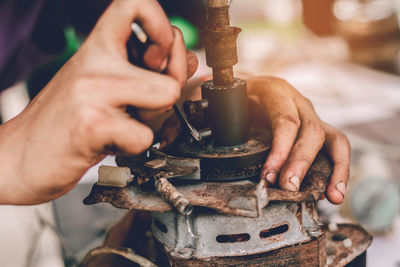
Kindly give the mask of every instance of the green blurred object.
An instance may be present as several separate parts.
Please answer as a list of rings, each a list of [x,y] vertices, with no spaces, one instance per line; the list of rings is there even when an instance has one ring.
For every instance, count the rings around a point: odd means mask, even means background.
[[[371,177],[359,182],[354,189],[351,195],[351,210],[355,218],[370,231],[377,233],[381,233],[390,229],[400,210],[400,196],[398,186],[393,180],[375,177]]]
[[[198,31],[196,27],[188,21],[181,17],[177,16],[170,17],[170,21],[172,25],[178,27],[182,32],[184,38],[185,44],[187,49],[192,49],[196,47],[199,41]]]
[[[73,27],[69,26],[64,29],[65,42],[65,46],[64,51],[57,56],[52,60],[40,67],[33,71],[28,79],[27,84],[29,93],[32,100],[40,91],[51,79],[56,73],[72,56],[76,52],[80,46],[82,42],[78,37]],[[177,27],[182,31],[185,42],[186,48],[191,49],[195,48],[199,41],[198,31],[196,27],[188,21],[181,17],[177,16],[170,17],[171,24]]]
[[[64,59],[64,63],[77,51],[81,44],[82,43],[77,36],[73,27],[67,27],[64,31],[65,36],[66,40],[66,47],[64,52],[60,59]]]

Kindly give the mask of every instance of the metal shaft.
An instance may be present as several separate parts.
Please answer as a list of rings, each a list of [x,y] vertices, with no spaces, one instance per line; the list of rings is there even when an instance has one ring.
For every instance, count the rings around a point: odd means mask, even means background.
[[[206,52],[207,65],[213,68],[213,75],[214,85],[219,86],[228,86],[234,84],[233,70],[233,66],[238,63],[236,41],[240,28],[230,27],[229,8],[228,1],[208,1],[208,6],[207,10],[208,14],[207,21],[207,27],[203,34]]]
[[[248,122],[248,110],[246,82],[242,80],[234,78],[233,67],[238,61],[236,40],[238,35],[241,30],[235,27],[231,27],[229,13],[229,4],[228,0],[207,0],[208,7],[207,28],[203,32],[206,54],[207,65],[213,69],[213,80],[203,83],[202,88],[202,98],[208,100],[208,107],[204,111],[205,119],[209,123],[215,142],[215,146],[234,146],[242,144],[247,141]]]

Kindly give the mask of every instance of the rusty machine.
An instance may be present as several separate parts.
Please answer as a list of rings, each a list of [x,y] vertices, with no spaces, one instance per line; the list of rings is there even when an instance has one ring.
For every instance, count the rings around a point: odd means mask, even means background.
[[[207,63],[213,69],[213,80],[204,82],[201,87],[202,100],[185,102],[183,107],[176,105],[174,109],[185,131],[175,145],[163,151],[154,146],[142,155],[134,157],[117,157],[118,167],[100,167],[99,182],[94,185],[89,196],[84,200],[85,204],[108,202],[116,207],[149,211],[152,215],[152,234],[161,245],[170,266],[336,266],[365,266],[365,252],[371,241],[370,235],[361,228],[354,225],[335,225],[328,228],[319,222],[316,207],[316,203],[324,192],[331,170],[330,162],[321,154],[317,156],[304,181],[299,192],[291,192],[267,187],[266,181],[259,179],[259,172],[269,150],[270,142],[265,130],[249,123],[246,81],[234,78],[233,67],[238,61],[237,57],[236,40],[241,29],[230,26],[229,0],[208,0],[207,26],[203,33]],[[191,118],[198,115],[202,118],[201,123],[193,124]]]

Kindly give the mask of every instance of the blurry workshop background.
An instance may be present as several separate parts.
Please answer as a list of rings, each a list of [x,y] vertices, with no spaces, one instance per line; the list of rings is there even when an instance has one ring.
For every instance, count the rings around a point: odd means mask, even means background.
[[[400,147],[400,0],[233,0],[231,10],[232,24],[243,29],[238,41],[239,61],[235,71],[255,75],[271,75],[285,78],[304,95],[312,101],[321,119],[344,131],[348,136],[352,145],[351,179],[344,205],[332,206],[325,200],[319,203],[322,220],[338,222],[353,220],[360,223],[374,234],[374,240],[367,253],[368,267],[400,266],[400,221],[399,217]],[[3,218],[0,223],[0,266],[7,266],[7,260],[20,255],[29,255],[20,259],[22,266],[74,266],[88,250],[101,244],[105,233],[125,212],[107,205],[83,206],[82,201],[97,178],[97,167],[93,167],[74,190],[52,203],[36,207],[0,207]],[[64,32],[68,45],[62,54],[55,60],[37,70],[28,81],[15,85],[0,95],[0,110],[3,121],[15,116],[27,103],[61,65],[79,46],[80,40],[72,27],[66,27]],[[171,22],[183,30],[187,47],[196,49],[200,62],[197,78],[209,73],[197,33],[202,26],[204,13],[204,1],[198,0],[160,1],[170,16]],[[116,164],[111,156],[101,164],[111,165]]]

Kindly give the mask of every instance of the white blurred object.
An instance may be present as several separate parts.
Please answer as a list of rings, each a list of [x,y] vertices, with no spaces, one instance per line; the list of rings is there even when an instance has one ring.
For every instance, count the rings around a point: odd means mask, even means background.
[[[381,177],[369,177],[361,180],[356,184],[350,196],[351,197],[350,204],[352,214],[356,219],[360,223],[370,231],[376,233],[381,233],[390,230],[398,214],[400,206],[400,199],[398,185],[392,180]]]
[[[53,212],[52,203],[35,206],[0,206],[1,219],[0,222],[0,234],[1,238],[0,247],[0,266],[9,267],[63,267],[64,263],[62,257],[60,240],[58,238],[55,229],[56,229]]]
[[[399,25],[399,29],[400,27],[400,0],[393,0],[395,4],[394,3],[395,7],[395,12],[398,19]]]
[[[400,94],[400,77],[376,71],[363,67],[355,65],[343,63],[327,63],[315,61],[296,64],[288,67],[280,71],[277,75],[288,80],[292,85],[313,102],[318,115],[326,122],[340,128],[351,125],[370,122],[395,116],[399,112]]]
[[[3,122],[7,121],[18,115],[28,104],[30,100],[26,86],[26,82],[20,82],[0,93],[0,112]]]
[[[240,59],[244,62],[252,62],[256,61],[257,62],[261,60],[266,60],[282,46],[281,42],[274,35],[270,33],[261,32],[257,34],[243,32],[238,40],[238,46]]]
[[[367,266],[372,267],[391,266],[396,267],[394,266],[399,266],[398,264],[400,261],[399,246],[400,248],[400,217],[395,222],[391,232],[384,236],[374,236],[373,242],[368,250],[367,257]]]
[[[61,244],[56,232],[52,203],[35,206],[0,206],[1,219],[0,222],[0,235],[1,239],[0,246],[0,266],[25,267],[64,267],[62,256]],[[18,115],[26,106],[29,102],[29,97],[25,82],[20,82],[4,91],[0,95],[0,112],[3,122],[7,121]]]
[[[360,3],[356,0],[341,0],[335,2],[333,9],[334,14],[338,19],[343,20],[348,20],[356,16],[357,14]]]
[[[381,20],[390,16],[394,13],[395,8],[395,4],[393,0],[372,0],[368,1],[348,0],[337,0],[333,7],[334,16],[340,20],[345,21],[354,19],[365,22],[367,20],[374,21]]]
[[[280,1],[272,0],[264,0],[264,14],[267,21],[280,25],[285,25],[289,24],[300,17],[302,13],[302,5],[300,0],[278,0]]]
[[[394,178],[397,178],[391,172],[384,152],[370,147],[360,147],[355,144],[354,151],[363,152],[358,155],[354,168],[358,176],[350,196],[350,211],[354,218],[372,232],[377,233],[385,232],[391,228],[400,210],[400,197],[398,184]]]

